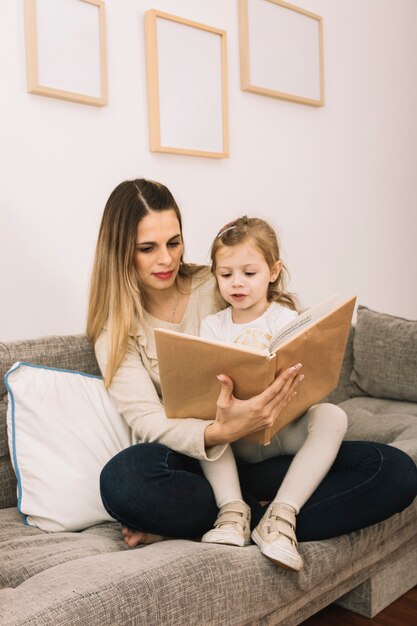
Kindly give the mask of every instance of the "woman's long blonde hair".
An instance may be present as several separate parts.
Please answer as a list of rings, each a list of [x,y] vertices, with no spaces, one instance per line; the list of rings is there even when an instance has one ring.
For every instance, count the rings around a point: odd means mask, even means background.
[[[105,385],[109,386],[127,351],[129,333],[133,332],[138,321],[143,321],[143,293],[134,262],[135,249],[138,223],[146,216],[155,211],[174,210],[178,219],[182,235],[182,222],[179,208],[168,188],[160,183],[144,179],[121,182],[112,192],[106,204],[100,226],[91,280],[87,321],[87,334],[91,341],[95,344],[106,323],[109,338],[107,367],[104,378]],[[184,263],[182,256],[178,275],[179,279],[193,275],[200,267]]]
[[[279,243],[275,231],[265,220],[258,218],[251,218],[243,216],[227,224],[222,228],[216,237],[211,247],[211,252],[212,271],[215,276],[216,264],[216,255],[219,249],[225,246],[233,246],[248,240],[252,240],[265,259],[265,260],[271,270],[275,266],[276,262],[281,261],[281,270],[276,280],[269,284],[267,298],[269,302],[275,301],[293,310],[298,311],[298,305],[296,296],[286,290],[286,285],[288,277],[288,272],[280,257]]]

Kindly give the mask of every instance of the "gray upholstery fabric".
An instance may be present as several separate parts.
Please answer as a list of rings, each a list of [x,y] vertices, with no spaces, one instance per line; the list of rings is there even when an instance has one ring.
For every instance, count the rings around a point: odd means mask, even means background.
[[[417,465],[417,404],[413,403],[364,397],[350,399],[339,404],[348,414],[348,429],[345,439],[375,441],[390,444],[402,450],[412,457]]]
[[[17,500],[17,484],[16,477],[8,454],[1,458],[0,459],[0,510],[5,507],[16,506]]]
[[[352,385],[351,395],[367,395],[375,397],[417,402],[417,321],[412,321],[385,314],[375,312],[363,306],[359,306],[353,346],[354,356],[354,366],[351,377]]]
[[[302,543],[300,547],[306,566],[300,574],[278,569],[261,555],[255,546],[239,548],[198,543],[184,540],[168,541],[131,550],[122,542],[119,524],[110,522],[75,533],[46,533],[36,528],[26,528],[16,508],[16,485],[7,447],[5,419],[7,401],[2,376],[17,360],[99,374],[92,347],[85,336],[46,338],[0,345],[0,626],[188,626],[294,626],[325,606],[343,596],[343,606],[370,616],[417,582],[417,558],[410,560],[409,554],[417,554],[417,500],[406,510],[384,522],[328,541]],[[417,403],[366,397],[351,384],[350,377],[356,355],[354,348],[356,331],[352,328],[338,387],[327,399],[340,403],[350,417],[347,439],[377,440],[397,446],[417,460]],[[407,578],[398,576],[402,566],[407,567]],[[391,575],[395,575],[395,586],[391,581]]]
[[[353,366],[353,353],[354,329],[352,326],[348,339],[346,347],[337,388],[330,393],[324,400],[330,402],[337,404],[351,397],[350,392],[351,388],[350,377]]]
[[[46,570],[66,562],[100,554],[105,554],[129,549],[122,539],[119,523],[111,522],[103,523],[80,532],[70,532],[48,533],[37,528],[24,525],[22,518],[15,507],[6,509],[0,510],[0,551],[1,557],[0,580],[0,589],[8,587],[17,587],[30,578]]]
[[[394,585],[390,581],[390,574],[396,574],[397,570],[392,568],[393,561],[397,562],[393,555],[398,556],[398,562],[410,563],[407,556],[411,548],[412,552],[417,551],[417,537],[414,532],[412,536],[408,535],[404,543],[393,552],[385,556],[385,551],[377,561],[372,554],[364,554],[362,558],[347,564],[344,573],[337,572],[335,578],[320,582],[317,586],[298,597],[290,606],[285,609],[280,608],[262,619],[262,622],[249,622],[250,626],[266,625],[283,626],[295,626],[332,602],[343,596],[343,606],[348,609],[369,616],[374,616],[378,609],[380,610],[414,585],[409,582],[417,579],[417,560],[411,562],[406,579],[406,586],[402,585],[405,577],[401,576]],[[370,592],[369,582],[375,579],[382,571],[385,575],[379,579],[383,582],[377,591],[381,601],[389,599],[386,604],[378,603],[374,593]],[[353,589],[352,595],[359,588],[362,597],[353,603],[349,591],[346,595],[346,590]],[[395,589],[395,596],[390,592]]]
[[[249,623],[263,624],[269,614],[278,612],[281,623],[288,624],[295,608],[300,609],[303,619],[308,616],[308,598],[332,601],[332,588],[352,578],[356,584],[362,582],[360,572],[396,550],[414,535],[417,504],[383,523],[328,541],[303,543],[300,547],[306,566],[300,574],[280,570],[262,556],[256,546],[238,548],[180,540],[168,541],[133,550],[120,549],[120,538],[106,525],[78,533],[48,535],[43,533],[19,540],[24,543],[18,551],[19,538],[9,549],[7,542],[2,553],[6,562],[17,559],[23,582],[16,588],[7,587],[0,591],[0,626],[37,626],[48,624],[74,626],[120,626],[134,623],[145,626],[208,626],[241,625]],[[52,544],[51,551],[55,552],[55,558],[44,550],[45,566],[30,570],[42,554],[41,541],[47,547],[48,538],[59,543],[66,557],[57,556],[61,550]],[[24,550],[30,565],[28,574],[24,570]],[[9,534],[13,531],[13,519],[9,519]],[[107,543],[107,551],[101,551]]]
[[[417,566],[417,535],[413,539],[386,559],[385,566],[357,587],[337,600],[336,604],[371,618],[388,606],[407,590],[415,586]]]

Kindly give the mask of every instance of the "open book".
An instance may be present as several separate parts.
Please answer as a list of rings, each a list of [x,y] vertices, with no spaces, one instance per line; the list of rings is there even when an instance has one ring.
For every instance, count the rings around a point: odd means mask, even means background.
[[[306,377],[297,389],[297,394],[281,412],[272,426],[258,431],[247,438],[263,444],[269,443],[271,437],[289,423],[301,415],[311,406],[319,401],[337,386],[355,304],[355,296],[341,303],[339,296],[335,295],[307,310],[284,326],[271,340],[269,349],[259,350],[239,344],[230,344],[163,329],[154,329],[165,412],[169,418],[190,418],[213,419],[216,412],[216,402],[222,385],[217,378],[218,374],[227,374],[234,382],[234,395],[240,399],[247,399],[262,392],[283,370],[299,362],[303,364],[302,372]]]

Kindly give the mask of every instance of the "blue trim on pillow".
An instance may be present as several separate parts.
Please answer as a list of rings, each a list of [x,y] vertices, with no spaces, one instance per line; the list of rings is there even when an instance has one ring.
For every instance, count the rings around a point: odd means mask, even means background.
[[[78,371],[33,364],[26,362],[17,362],[4,376],[5,387],[9,395],[11,404],[12,440],[12,452],[15,474],[16,474],[18,499],[17,506],[18,511],[23,517],[24,524],[30,527],[36,527],[29,523],[26,515],[21,511],[22,489],[22,485],[20,472],[18,464],[16,446],[15,412],[15,402],[13,393],[8,381],[8,377],[23,365],[36,369],[42,369],[59,372],[82,375],[88,378],[98,379],[103,380],[102,376],[93,375]]]
[[[4,376],[5,380],[10,373],[22,365],[38,369],[42,369],[60,372],[68,373],[73,374],[78,374],[90,378],[101,379],[102,381],[103,377],[102,376],[89,374],[87,373],[75,370],[70,370],[62,368],[57,368],[49,366],[34,364],[27,362],[18,362],[13,370],[9,370]]]

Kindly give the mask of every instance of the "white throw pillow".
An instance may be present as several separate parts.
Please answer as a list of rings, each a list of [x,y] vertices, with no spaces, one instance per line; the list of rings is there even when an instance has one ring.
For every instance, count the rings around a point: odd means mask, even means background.
[[[81,373],[18,362],[7,372],[5,379],[9,397],[7,420],[9,447],[17,479],[18,509],[24,516],[25,524],[36,526],[45,531],[78,531],[98,523],[112,519],[102,505],[99,488],[99,475],[106,462],[119,451],[130,445],[130,430],[124,420],[118,413],[104,386],[102,378]]]

